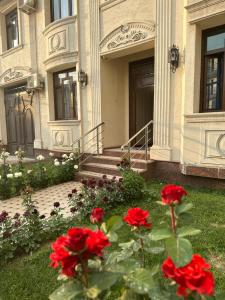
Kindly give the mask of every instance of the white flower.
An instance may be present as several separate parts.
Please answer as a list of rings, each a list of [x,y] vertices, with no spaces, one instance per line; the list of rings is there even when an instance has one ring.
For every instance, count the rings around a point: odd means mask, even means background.
[[[46,158],[42,155],[38,155],[36,159],[40,161],[44,160]]]
[[[0,174],[0,179],[1,181],[2,177]]]
[[[14,178],[22,177],[22,172],[15,172],[14,176],[16,177]]]
[[[3,159],[1,160],[6,159],[10,156],[10,153],[5,151],[3,151],[0,155],[0,159]]]
[[[69,158],[72,159],[73,159],[75,155],[72,151],[72,153],[70,153]]]
[[[54,157],[54,153],[50,152],[49,155],[50,157]]]
[[[74,165],[74,169],[77,170],[79,168],[78,165]]]
[[[9,173],[11,174],[7,174],[7,178],[9,179],[13,178],[13,174]]]
[[[67,163],[64,161],[63,160],[62,165],[65,165]]]
[[[48,170],[44,167],[43,166],[43,171],[46,172]]]
[[[60,164],[60,162],[58,160],[54,162],[54,164],[55,166],[59,166]]]
[[[64,159],[68,159],[68,155],[67,154],[63,154],[62,157]]]
[[[27,170],[27,174],[28,174],[32,173],[32,170]]]
[[[55,160],[54,158],[54,162],[58,162],[58,161],[57,157]]]
[[[15,153],[16,157],[18,155],[18,151],[15,151],[14,155]]]

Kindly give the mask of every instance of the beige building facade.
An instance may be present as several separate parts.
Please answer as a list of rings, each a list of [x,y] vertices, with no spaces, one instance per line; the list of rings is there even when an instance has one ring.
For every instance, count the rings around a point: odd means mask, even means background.
[[[23,145],[30,156],[40,151],[56,151],[63,152],[70,151],[72,142],[100,123],[104,121],[104,148],[117,148],[125,143],[150,120],[154,122],[151,146],[149,150],[151,159],[169,166],[176,165],[176,169],[180,174],[225,179],[225,0],[219,0],[47,0],[0,0],[0,138],[12,153],[19,145]],[[179,50],[179,66],[172,71],[169,53],[174,44]]]

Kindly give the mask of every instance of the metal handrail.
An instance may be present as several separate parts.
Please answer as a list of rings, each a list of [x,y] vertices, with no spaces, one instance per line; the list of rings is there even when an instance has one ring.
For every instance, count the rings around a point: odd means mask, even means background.
[[[126,147],[127,149],[128,147],[127,153],[124,154],[123,159],[128,153],[129,160],[131,163],[131,160],[135,155],[131,157],[131,152],[132,148],[133,148],[138,145],[138,144],[144,137],[144,144],[138,149],[140,150],[143,148],[145,148],[145,160],[148,160],[148,151],[150,138],[149,137],[149,133],[152,131],[148,129],[150,125],[153,125],[153,120],[151,120],[142,128],[135,134],[124,144],[121,146],[121,150],[124,151]],[[138,136],[143,133],[143,136],[137,141],[136,141],[134,145],[131,145],[131,144],[135,139]]]
[[[72,144],[71,146],[73,147],[76,145],[77,145],[78,153],[78,159],[80,164],[82,164],[90,156],[94,154],[100,155],[100,146],[103,147],[100,144],[103,142],[102,134],[104,131],[104,127],[101,131],[100,128],[106,123],[102,122],[101,123],[94,127],[83,135],[75,140]],[[88,141],[84,141],[84,138],[95,132],[96,130],[96,134],[93,135],[95,136],[88,137]],[[96,149],[95,149],[88,154],[88,151],[92,149],[94,147],[96,147]],[[85,152],[89,155],[83,159],[83,155],[85,154]],[[88,145],[91,141],[94,144]]]

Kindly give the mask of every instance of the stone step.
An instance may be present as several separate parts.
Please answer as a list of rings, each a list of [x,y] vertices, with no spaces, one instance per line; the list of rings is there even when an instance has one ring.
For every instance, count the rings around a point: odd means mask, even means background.
[[[82,170],[99,173],[103,174],[110,175],[120,176],[120,171],[117,166],[113,165],[105,164],[93,163],[89,163],[89,162],[82,165]],[[133,170],[139,172],[137,173],[141,173],[145,172],[145,169],[132,168]]]
[[[98,164],[113,165],[117,166],[121,161],[121,159],[120,157],[116,157],[110,156],[100,155],[102,156],[94,156],[90,158],[87,162],[98,163]],[[142,159],[132,159],[131,162],[132,167],[140,169],[146,169],[148,164],[154,161],[152,160],[150,160],[146,161]]]
[[[76,174],[75,179],[76,181],[80,181],[82,179],[89,179],[93,178],[98,179],[102,179],[103,175],[107,175],[107,178],[111,179],[115,176],[112,175],[100,173],[93,172],[82,170],[80,171]],[[116,176],[116,180],[117,179],[121,178],[121,176]]]
[[[103,152],[103,156],[120,157],[120,158],[124,156],[127,152],[128,151],[123,151],[120,149],[104,149]],[[136,159],[145,160],[145,151],[141,150],[131,150],[131,155],[132,159]],[[148,154],[148,159],[150,159],[150,154]]]

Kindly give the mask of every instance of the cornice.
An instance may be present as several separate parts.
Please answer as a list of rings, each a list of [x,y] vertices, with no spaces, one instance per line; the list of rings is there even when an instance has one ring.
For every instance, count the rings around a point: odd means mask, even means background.
[[[211,6],[221,3],[225,2],[225,0],[201,0],[197,2],[186,6],[185,7],[190,13],[198,11]]]

